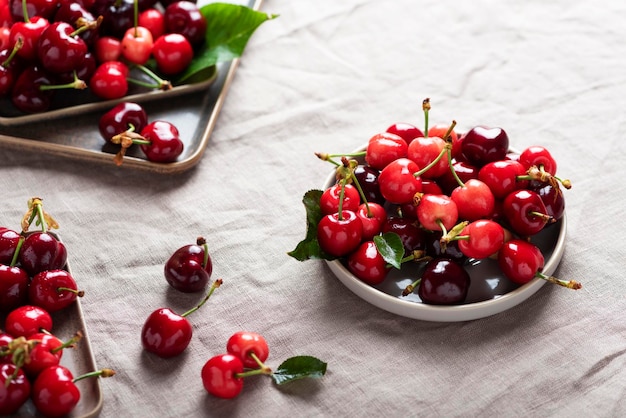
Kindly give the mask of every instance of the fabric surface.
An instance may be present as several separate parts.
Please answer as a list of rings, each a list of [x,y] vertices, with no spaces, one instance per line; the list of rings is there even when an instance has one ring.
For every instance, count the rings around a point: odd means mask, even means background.
[[[281,15],[255,32],[243,56],[203,158],[196,167],[180,175],[157,175],[118,167],[84,163],[53,156],[0,149],[0,189],[2,193],[2,221],[9,222],[22,216],[27,198],[39,195],[59,222],[73,270],[86,292],[83,309],[97,364],[114,368],[119,374],[101,382],[104,399],[101,417],[316,417],[320,416],[511,417],[617,417],[626,415],[626,297],[623,274],[626,225],[621,219],[625,202],[625,115],[626,2],[544,1],[321,0],[316,2],[266,0],[261,10]],[[548,285],[517,307],[487,318],[459,323],[426,322],[397,316],[373,306],[351,293],[321,261],[298,262],[286,255],[305,235],[305,213],[300,199],[307,190],[321,187],[332,167],[314,157],[314,152],[348,152],[364,144],[373,135],[400,121],[423,126],[422,99],[431,98],[431,123],[458,122],[459,131],[480,124],[503,127],[517,149],[536,144],[547,146],[558,161],[560,174],[572,180],[573,188],[566,193],[568,227],[565,253],[555,276],[584,283],[576,292]],[[195,333],[186,353],[168,361],[144,353],[138,336],[148,313],[162,306],[182,313],[202,297],[169,290],[162,275],[163,263],[177,247],[193,242],[199,234],[207,238],[214,264],[214,277],[225,281],[204,308],[190,317]],[[279,389],[264,377],[249,378],[236,400],[219,400],[204,393],[199,371],[209,357],[224,351],[227,338],[238,329],[262,333],[269,341],[271,367],[294,355],[309,354],[328,362],[328,373],[320,380],[302,380]]]

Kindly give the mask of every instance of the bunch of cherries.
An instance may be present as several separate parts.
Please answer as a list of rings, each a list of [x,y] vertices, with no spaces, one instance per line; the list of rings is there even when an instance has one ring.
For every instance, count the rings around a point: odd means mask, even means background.
[[[116,165],[121,165],[127,150],[134,145],[138,145],[149,161],[161,163],[175,162],[185,148],[177,128],[173,123],[163,120],[156,120],[149,122],[146,111],[140,104],[132,102],[121,102],[101,116],[99,122],[99,132],[106,142],[119,146],[119,150],[113,159]]]
[[[352,154],[316,154],[320,158],[336,165],[336,182],[321,194],[319,202],[320,217],[315,236],[325,259],[342,258],[351,273],[363,281],[372,285],[381,284],[393,267],[378,244],[380,237],[390,233],[397,235],[402,245],[402,262],[416,261],[425,263],[423,274],[403,291],[405,296],[416,290],[422,301],[431,304],[457,304],[465,302],[471,279],[463,265],[469,260],[496,259],[505,277],[518,284],[524,284],[538,277],[568,288],[577,289],[581,287],[579,282],[561,280],[541,273],[545,257],[532,240],[534,236],[560,219],[564,213],[563,189],[571,188],[571,181],[557,177],[557,163],[545,146],[531,146],[519,152],[510,151],[508,134],[502,129],[478,126],[460,135],[454,131],[456,124],[427,126],[431,102],[427,99],[423,103],[426,127],[422,130],[411,124],[397,123],[371,138],[363,152]]]
[[[7,96],[18,110],[24,113],[44,112],[50,108],[55,94],[60,89],[88,89],[96,96],[103,99],[117,99],[126,96],[130,83],[150,88],[168,90],[172,83],[163,79],[145,65],[152,57],[158,73],[167,76],[178,74],[187,68],[193,58],[195,49],[204,41],[207,22],[194,1],[185,0],[0,0],[0,97]],[[130,73],[133,68],[137,68],[149,77],[150,81],[131,77]]]
[[[31,198],[29,202],[29,208],[23,219],[21,234],[9,228],[0,228],[0,314],[4,316],[3,329],[0,333],[0,415],[7,415],[18,411],[29,398],[43,416],[63,416],[71,412],[80,400],[80,392],[75,382],[84,378],[99,376],[108,377],[115,373],[108,368],[74,377],[69,369],[61,364],[63,350],[76,344],[82,336],[80,330],[66,342],[54,334],[53,313],[62,311],[84,294],[66,268],[67,252],[65,247],[49,229],[59,227],[54,218],[45,212],[40,198]],[[33,221],[42,230],[28,232]]]

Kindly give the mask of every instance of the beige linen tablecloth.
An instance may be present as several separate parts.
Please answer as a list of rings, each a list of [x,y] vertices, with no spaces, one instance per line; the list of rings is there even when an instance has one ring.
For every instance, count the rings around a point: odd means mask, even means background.
[[[624,273],[626,225],[623,221],[626,136],[626,3],[615,1],[495,1],[369,0],[315,1],[266,0],[261,10],[281,16],[261,26],[246,49],[203,158],[194,168],[178,175],[159,175],[106,164],[93,164],[37,153],[1,149],[0,182],[3,222],[8,223],[22,216],[27,198],[40,195],[59,222],[76,278],[87,292],[82,305],[97,364],[114,368],[119,374],[101,382],[104,399],[101,417],[376,417],[617,417],[626,415],[626,297]],[[539,144],[549,148],[558,161],[560,174],[571,179],[574,187],[566,193],[568,228],[565,254],[555,275],[584,283],[579,292],[547,285],[522,304],[492,317],[461,323],[427,322],[396,316],[355,297],[321,261],[298,262],[286,255],[305,235],[305,213],[300,199],[307,190],[320,187],[331,170],[313,152],[350,152],[394,122],[424,123],[420,103],[428,96],[432,101],[431,123],[448,123],[454,118],[462,130],[480,124],[504,127],[516,148]],[[201,235],[207,238],[214,264],[214,277],[225,281],[202,311],[190,317],[195,334],[186,354],[167,361],[144,353],[138,336],[148,313],[165,305],[181,313],[201,297],[169,291],[162,274],[163,263],[174,250]],[[243,392],[236,400],[219,400],[204,393],[199,372],[207,358],[224,351],[228,336],[240,329],[259,332],[269,340],[272,367],[292,355],[309,354],[328,362],[328,372],[322,379],[299,381],[280,389],[261,376],[247,380]]]

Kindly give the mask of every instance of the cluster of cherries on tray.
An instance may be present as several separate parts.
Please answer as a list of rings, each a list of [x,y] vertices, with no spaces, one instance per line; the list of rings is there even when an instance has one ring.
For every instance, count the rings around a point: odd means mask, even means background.
[[[160,77],[178,74],[188,67],[193,58],[195,49],[204,41],[207,22],[195,2],[186,0],[173,1],[167,0],[0,0],[0,97],[9,96],[15,108],[24,113],[44,112],[50,108],[55,93],[62,89],[88,89],[97,97],[104,99],[120,99],[128,93],[129,82],[149,88],[168,90],[172,83]],[[149,76],[150,82],[129,76],[134,67]],[[161,76],[144,66],[153,57],[156,69]]]
[[[175,162],[184,149],[184,144],[180,137],[178,129],[173,123],[165,120],[159,120],[149,121],[147,113],[140,104],[126,101],[119,103],[102,115],[99,121],[99,132],[106,142],[120,148],[113,159],[117,166],[121,165],[128,149],[134,145],[138,145],[148,161],[162,163],[168,163]]]
[[[71,412],[80,400],[80,391],[75,382],[83,378],[99,376],[111,376],[114,372],[108,368],[74,377],[71,370],[60,363],[64,350],[74,346],[82,336],[81,330],[65,342],[56,334],[53,325],[53,315],[64,310],[84,293],[78,289],[76,281],[66,269],[67,254],[66,247],[48,229],[58,227],[56,221],[43,209],[40,197],[29,200],[29,209],[22,222],[22,233],[5,227],[0,228],[0,314],[5,315],[4,328],[0,332],[0,416],[17,412],[30,398],[38,411],[45,416],[63,416]],[[28,231],[33,222],[42,228],[37,231]]]
[[[317,239],[320,248],[330,258],[342,258],[351,273],[366,283],[376,285],[383,282],[392,268],[377,246],[374,237],[389,233],[398,234],[404,250],[402,262],[425,262],[422,275],[404,290],[404,296],[416,291],[424,303],[444,305],[464,303],[470,284],[470,277],[463,264],[469,260],[496,259],[504,275],[515,283],[524,284],[538,277],[568,288],[578,289],[582,286],[576,281],[566,281],[542,274],[544,255],[532,241],[534,236],[563,217],[565,204],[562,190],[571,188],[571,183],[556,176],[557,162],[544,146],[531,146],[517,153],[510,150],[508,137],[504,129],[477,126],[462,134],[456,134],[454,120],[450,126],[436,125],[427,127],[430,102],[427,98],[423,103],[426,125],[424,131],[408,123],[394,123],[386,131],[372,136],[363,153],[330,155],[319,153],[318,157],[337,165],[335,184],[323,191],[319,202],[321,217],[317,226]],[[356,157],[364,158],[365,163],[359,163]]]

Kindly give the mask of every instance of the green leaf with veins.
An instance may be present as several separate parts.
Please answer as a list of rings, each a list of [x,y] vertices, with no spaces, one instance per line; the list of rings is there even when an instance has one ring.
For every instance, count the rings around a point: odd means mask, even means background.
[[[400,270],[402,260],[404,256],[405,250],[404,246],[400,237],[397,233],[389,232],[382,235],[373,237],[373,239],[378,251],[386,262],[396,268]]]
[[[216,2],[201,7],[200,11],[207,21],[207,26],[205,34],[205,45],[195,54],[191,63],[185,71],[174,80],[174,84],[178,85],[191,82],[206,79],[205,73],[210,75],[213,67],[218,63],[232,60],[241,56],[251,36],[262,23],[277,18],[278,14],[267,14],[242,5]]]
[[[282,363],[271,375],[272,378],[277,385],[281,385],[296,380],[306,378],[321,378],[326,372],[328,364],[312,356],[297,356],[289,358]]]
[[[334,258],[324,252],[320,247],[317,238],[317,226],[323,215],[320,206],[320,201],[323,191],[314,189],[305,193],[302,200],[306,210],[306,221],[307,219],[306,235],[304,239],[298,243],[295,249],[286,254],[300,261],[305,261],[311,259],[321,259],[332,260]]]

